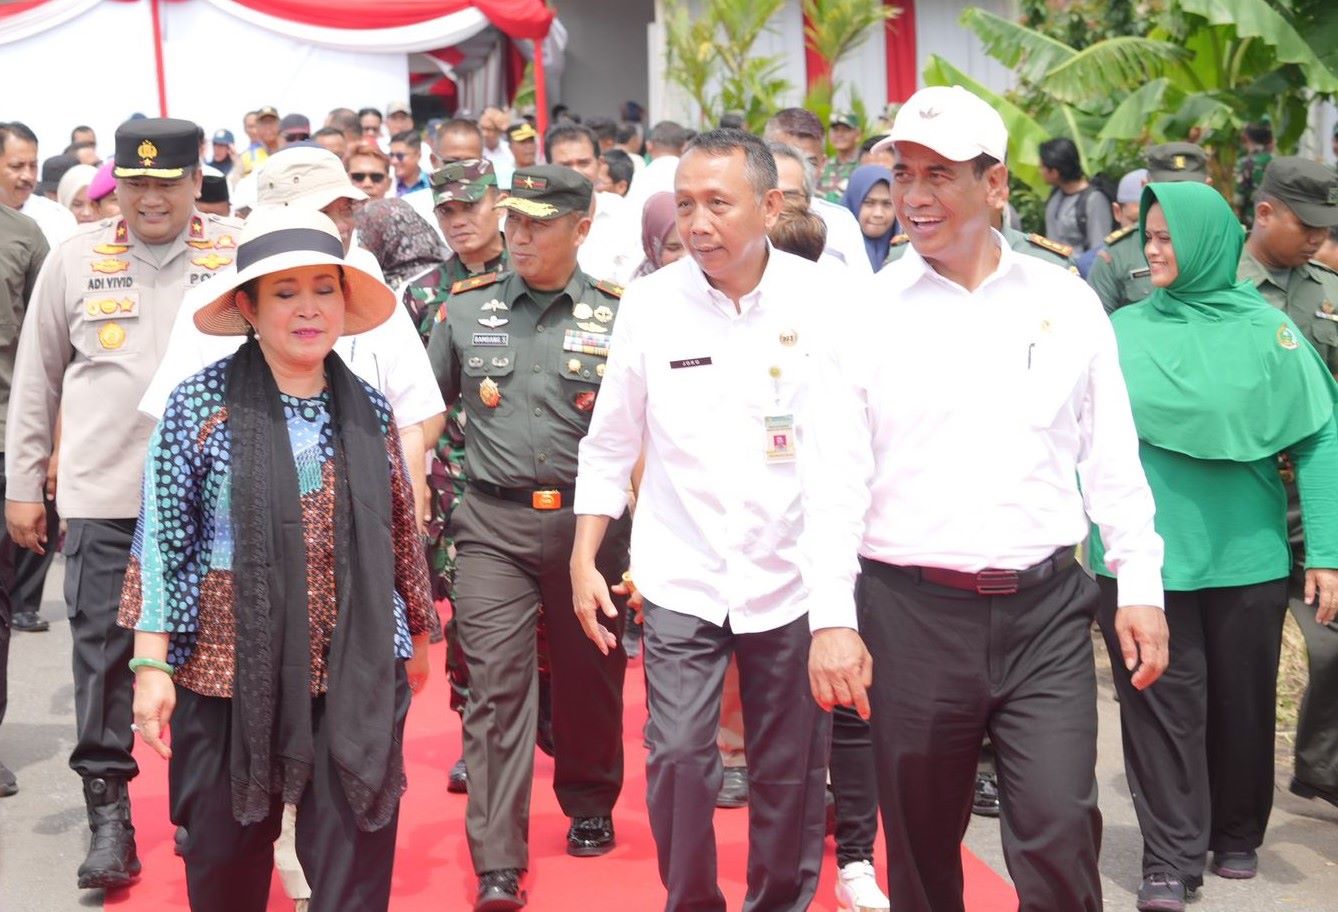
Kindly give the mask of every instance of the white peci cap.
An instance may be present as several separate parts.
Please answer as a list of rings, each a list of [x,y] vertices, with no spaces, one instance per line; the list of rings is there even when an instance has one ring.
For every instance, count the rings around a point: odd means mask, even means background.
[[[898,142],[911,142],[931,149],[950,161],[970,161],[983,154],[1005,162],[1008,139],[1007,130],[999,113],[984,100],[960,86],[934,86],[919,90],[904,103],[898,112],[888,136],[874,146],[873,150],[885,149]]]

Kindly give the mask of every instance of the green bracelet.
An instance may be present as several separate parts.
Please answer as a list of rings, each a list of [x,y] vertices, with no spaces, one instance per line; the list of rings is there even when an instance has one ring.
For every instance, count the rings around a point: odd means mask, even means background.
[[[132,673],[137,672],[138,668],[145,667],[152,668],[163,672],[171,676],[174,674],[174,668],[166,662],[151,658],[137,657],[131,659],[128,664]]]

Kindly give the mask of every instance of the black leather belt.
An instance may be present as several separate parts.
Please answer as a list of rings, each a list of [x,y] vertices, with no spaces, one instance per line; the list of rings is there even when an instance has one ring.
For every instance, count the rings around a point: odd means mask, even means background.
[[[472,479],[467,482],[468,486],[488,496],[507,501],[526,505],[536,510],[555,510],[571,505],[575,492],[575,486],[554,486],[538,488],[506,488],[487,482]]]
[[[1042,583],[1076,563],[1076,548],[1066,547],[1057,550],[1047,559],[1031,567],[1021,570],[997,569],[988,568],[975,573],[930,567],[890,565],[895,569],[912,576],[919,582],[923,581],[950,588],[974,592],[983,596],[1007,596]]]

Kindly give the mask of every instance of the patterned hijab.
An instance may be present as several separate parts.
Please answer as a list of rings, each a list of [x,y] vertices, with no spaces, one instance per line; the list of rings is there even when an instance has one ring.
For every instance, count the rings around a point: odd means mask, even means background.
[[[383,270],[387,284],[396,291],[406,281],[426,269],[443,261],[447,257],[439,236],[411,205],[399,197],[367,201],[355,216],[359,243],[373,254]]]

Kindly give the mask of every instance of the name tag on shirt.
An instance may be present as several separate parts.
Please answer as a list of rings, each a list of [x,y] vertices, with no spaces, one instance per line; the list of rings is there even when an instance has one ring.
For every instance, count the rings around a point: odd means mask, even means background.
[[[477,332],[472,334],[472,344],[476,346],[507,346],[509,343],[509,333],[499,332],[486,333],[484,332]]]
[[[706,356],[670,361],[669,363],[670,369],[680,369],[712,365],[712,357]]]
[[[765,434],[766,438],[765,445],[766,460],[768,464],[779,464],[792,462],[796,459],[795,422],[793,414],[764,416]]]

